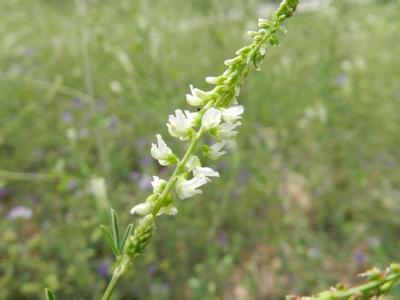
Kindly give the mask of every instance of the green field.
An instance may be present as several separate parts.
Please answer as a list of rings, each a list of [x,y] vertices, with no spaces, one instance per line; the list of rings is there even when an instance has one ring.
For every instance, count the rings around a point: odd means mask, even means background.
[[[357,274],[373,266],[384,267],[400,258],[400,1],[355,1],[337,0],[314,11],[302,11],[287,22],[288,34],[281,37],[281,47],[268,49],[262,72],[251,73],[238,100],[246,109],[236,144],[214,167],[222,175],[205,188],[202,195],[178,203],[178,216],[159,218],[155,237],[129,276],[120,284],[116,299],[176,300],[181,299],[282,299],[288,293],[311,294],[340,282],[357,284]],[[245,32],[256,28],[258,0],[154,0],[133,0],[37,1],[2,0],[0,8],[0,300],[41,299],[44,287],[52,288],[60,299],[99,299],[112,273],[112,257],[99,229],[99,224],[109,224],[109,208],[116,208],[124,226],[137,219],[129,214],[130,208],[147,197],[151,188],[149,181],[154,174],[169,175],[172,169],[160,167],[151,157],[149,150],[157,132],[167,137],[165,124],[169,115],[177,108],[186,107],[185,96],[191,84],[205,89],[204,76],[221,74],[224,60],[249,41]],[[92,191],[95,178],[104,178],[107,189],[106,195]],[[400,297],[400,287],[392,295],[395,300]],[[178,151],[183,151],[182,143],[175,143]]]

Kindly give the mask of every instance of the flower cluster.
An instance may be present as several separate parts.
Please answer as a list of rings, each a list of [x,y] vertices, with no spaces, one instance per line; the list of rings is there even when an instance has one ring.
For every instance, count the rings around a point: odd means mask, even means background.
[[[206,92],[196,88],[190,85],[191,93],[186,96],[187,102],[191,105],[196,107],[202,105],[204,108],[197,112],[191,112],[187,110],[175,110],[175,114],[169,116],[167,127],[171,136],[182,141],[190,140],[197,142],[201,135],[207,133],[217,141],[211,145],[200,145],[204,156],[214,160],[218,159],[227,152],[223,150],[228,141],[235,137],[237,133],[236,129],[241,123],[239,120],[244,111],[244,107],[240,105],[233,105],[226,108],[208,104],[212,101],[213,91]],[[200,187],[211,181],[210,177],[219,177],[219,173],[211,168],[202,166],[199,157],[188,151],[189,155],[181,160],[174,154],[172,150],[166,143],[161,135],[157,133],[156,142],[151,145],[151,155],[162,166],[178,165],[174,182],[174,186],[176,194],[180,199],[186,199],[198,194],[202,193]],[[165,214],[174,215],[178,212],[176,208],[172,203],[172,198],[168,195],[162,195],[167,185],[167,181],[154,175],[152,183],[153,194],[149,196],[145,202],[137,205],[132,208],[131,213],[144,216],[153,212],[157,215]],[[157,208],[157,204],[162,196],[169,199],[161,207]]]
[[[206,82],[214,86],[211,90],[205,91],[190,85],[190,92],[186,96],[186,102],[198,110],[194,112],[179,109],[169,116],[167,126],[169,134],[181,141],[190,141],[186,151],[181,160],[171,149],[160,134],[156,134],[156,142],[151,147],[151,155],[163,166],[177,165],[168,182],[155,176],[152,182],[153,192],[144,202],[133,207],[130,213],[145,216],[149,214],[156,216],[163,214],[173,215],[177,213],[172,196],[173,189],[180,199],[185,199],[201,193],[201,187],[211,181],[210,177],[219,177],[219,173],[211,168],[202,166],[199,157],[195,155],[196,151],[201,149],[204,157],[214,160],[218,159],[227,152],[224,149],[228,141],[232,140],[237,134],[237,127],[241,125],[240,120],[245,108],[238,104],[237,98],[240,93],[240,88],[250,69],[251,63],[258,71],[266,52],[267,45],[275,46],[279,44],[276,32],[283,32],[287,30],[280,24],[287,18],[292,16],[299,0],[284,0],[274,14],[271,21],[264,19],[259,19],[258,26],[258,31],[249,31],[248,35],[252,38],[251,44],[235,52],[236,56],[225,61],[226,69],[221,76],[213,77],[206,77]],[[208,134],[215,142],[211,145],[200,144],[202,136]]]

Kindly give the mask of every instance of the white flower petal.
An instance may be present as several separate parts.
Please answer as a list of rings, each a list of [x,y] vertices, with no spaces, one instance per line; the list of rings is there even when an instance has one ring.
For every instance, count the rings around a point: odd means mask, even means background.
[[[226,150],[222,150],[226,143],[227,142],[218,142],[220,143],[216,143],[209,148],[206,154],[210,159],[215,160],[219,159],[219,158],[225,154],[226,154]]]
[[[175,110],[175,115],[170,115],[169,117],[169,121],[167,125],[169,132],[172,136],[176,137],[182,140],[185,140],[189,138],[190,130],[194,125],[195,123],[196,118],[198,114],[197,112],[192,113],[189,111]]]
[[[233,130],[234,129],[242,124],[238,121],[235,122],[230,122],[224,123],[217,127],[217,130],[215,134],[218,139],[223,140],[227,140],[231,139],[236,136],[238,132]]]
[[[241,118],[241,114],[242,115],[244,111],[244,107],[241,105],[234,105],[222,111],[222,119],[226,122],[232,122]]]
[[[196,168],[199,167],[201,167],[201,163],[199,157],[194,155],[191,155],[188,160],[185,166],[186,170],[189,172],[190,172]]]
[[[148,202],[144,202],[146,203],[141,203],[133,207],[130,212],[132,214],[137,214],[141,216],[142,216],[146,215],[150,213],[152,208],[152,204]]]
[[[168,166],[174,162],[174,155],[172,151],[167,145],[160,134],[156,135],[157,140],[157,144],[152,143],[151,149],[151,153],[152,157],[159,161],[160,164],[164,166]]]
[[[163,214],[175,216],[177,214],[178,210],[177,208],[172,205],[167,205],[169,206],[163,207],[161,208],[157,214],[157,216],[163,215]]]
[[[153,188],[153,193],[161,193],[163,189],[166,184],[166,181],[162,179],[161,179],[157,176],[153,176],[153,181],[151,181],[151,184]]]
[[[219,173],[211,168],[207,167],[198,167],[194,169],[193,172],[194,177],[218,177],[220,176]]]
[[[221,112],[217,109],[213,108],[209,108],[204,114],[202,118],[202,125],[205,130],[209,130],[216,127],[221,121]]]
[[[201,194],[203,192],[197,188],[207,183],[208,182],[207,178],[203,177],[193,177],[192,179],[188,180],[182,177],[180,177],[177,182],[175,188],[176,191],[180,199],[185,199],[193,196],[197,194]]]
[[[207,97],[209,94],[209,93],[193,87],[193,85],[190,85],[191,93],[192,94],[186,94],[186,99],[188,103],[189,104],[193,106],[202,106],[207,101]]]

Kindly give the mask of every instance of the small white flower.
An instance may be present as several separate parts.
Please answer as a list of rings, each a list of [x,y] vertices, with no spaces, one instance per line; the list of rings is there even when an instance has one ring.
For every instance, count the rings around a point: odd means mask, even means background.
[[[141,216],[144,216],[150,213],[152,209],[152,204],[148,202],[143,202],[145,203],[141,203],[133,207],[130,212],[132,214],[137,214]]]
[[[233,130],[242,124],[238,121],[235,122],[230,122],[224,123],[217,127],[216,130],[215,135],[218,139],[223,140],[227,140],[231,139],[236,136],[238,132]]]
[[[244,107],[241,105],[235,105],[223,110],[222,113],[222,119],[226,122],[232,122],[237,120],[240,119],[244,111]]]
[[[215,160],[219,159],[222,155],[226,154],[226,151],[222,150],[226,143],[227,142],[218,142],[220,143],[215,143],[215,144],[208,148],[206,154],[210,159]]]
[[[211,168],[207,167],[197,167],[193,169],[193,176],[196,177],[206,177],[209,182],[211,180],[207,178],[210,177],[218,177],[220,176],[219,173]]]
[[[175,188],[176,191],[180,199],[185,199],[193,196],[197,194],[202,194],[202,190],[197,189],[208,182],[207,178],[203,177],[193,177],[192,179],[188,180],[182,177],[180,177],[177,182]]]
[[[213,108],[209,108],[204,114],[202,118],[202,125],[205,130],[209,130],[216,127],[221,121],[221,112],[217,109]]]
[[[194,155],[191,155],[185,165],[186,170],[189,172],[193,171],[195,168],[200,167],[201,167],[201,163],[199,157]]]
[[[181,110],[175,110],[175,116],[173,115],[169,115],[169,121],[167,125],[170,135],[178,138],[181,140],[185,140],[189,138],[190,129],[194,126],[196,118],[198,114],[197,112],[192,113],[192,112],[185,110],[184,112]]]
[[[166,215],[170,215],[175,216],[177,214],[178,210],[178,209],[171,204],[171,205],[166,206],[161,208],[157,214],[157,216],[159,216],[164,214]]]
[[[190,84],[191,94],[186,94],[186,99],[189,105],[196,106],[202,106],[207,100],[206,96],[207,97],[210,93],[205,91],[203,91],[197,88],[194,88],[192,84],[191,86]]]
[[[151,184],[153,188],[153,193],[161,193],[166,184],[166,181],[162,179],[161,179],[157,176],[153,176],[153,181],[151,181]]]
[[[151,149],[151,153],[152,157],[159,161],[160,165],[167,166],[175,162],[175,156],[172,151],[167,145],[160,134],[156,135],[157,140],[157,144],[152,143]]]

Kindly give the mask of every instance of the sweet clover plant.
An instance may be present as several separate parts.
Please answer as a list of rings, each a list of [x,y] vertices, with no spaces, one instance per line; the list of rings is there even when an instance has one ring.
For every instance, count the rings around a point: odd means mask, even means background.
[[[168,215],[172,216],[178,213],[179,201],[201,194],[203,186],[221,175],[212,168],[204,165],[204,158],[211,160],[217,160],[226,153],[237,134],[245,108],[237,102],[241,87],[251,69],[259,71],[267,50],[268,46],[279,46],[278,33],[286,33],[286,28],[282,25],[284,21],[292,16],[296,10],[299,0],[283,0],[279,7],[273,14],[270,20],[266,19],[258,19],[258,30],[247,32],[251,40],[250,44],[236,51],[235,56],[224,61],[226,68],[222,75],[206,77],[205,81],[213,87],[208,90],[202,90],[190,84],[190,90],[186,97],[187,102],[193,110],[177,109],[168,117],[167,128],[170,136],[186,144],[186,150],[182,156],[178,155],[168,144],[168,139],[157,133],[150,149],[151,155],[160,165],[173,168],[172,175],[168,178],[161,178],[155,175],[151,183],[153,192],[143,202],[132,207],[130,213],[140,217],[136,225],[129,224],[125,230],[121,231],[117,213],[111,209],[111,231],[105,226],[101,226],[105,238],[115,257],[115,265],[112,276],[102,298],[104,300],[110,299],[122,278],[131,270],[134,262],[143,252],[151,240],[155,230],[157,218],[163,215]],[[400,280],[399,269],[398,265],[393,265],[384,272],[373,270],[365,274],[370,283],[354,288],[347,289],[341,287],[309,297],[288,296],[288,299],[356,299],[385,294]],[[47,300],[55,299],[53,292],[46,288],[45,294]]]
[[[241,125],[240,120],[245,108],[238,104],[237,98],[240,94],[240,88],[248,74],[252,65],[256,70],[260,70],[268,45],[275,46],[279,45],[278,33],[287,31],[282,25],[284,20],[292,16],[299,2],[298,0],[284,0],[270,20],[259,18],[257,31],[249,31],[248,35],[253,39],[251,43],[235,52],[235,56],[225,61],[226,69],[222,75],[214,77],[206,77],[206,82],[215,87],[207,91],[190,86],[190,93],[186,95],[186,100],[189,105],[194,107],[195,111],[177,109],[169,117],[167,125],[169,134],[181,141],[188,141],[188,145],[185,153],[181,158],[171,149],[160,134],[156,134],[156,142],[151,145],[151,155],[163,166],[174,166],[174,171],[169,179],[164,179],[154,176],[152,181],[153,193],[143,202],[133,207],[130,212],[142,217],[131,235],[132,225],[128,226],[122,238],[120,236],[115,212],[112,213],[113,225],[113,234],[103,227],[104,231],[116,257],[116,263],[112,278],[103,296],[103,300],[110,299],[113,292],[121,278],[130,270],[131,265],[143,251],[150,241],[155,229],[156,218],[162,215],[174,215],[178,212],[176,198],[185,199],[201,193],[201,187],[221,174],[209,167],[203,166],[200,157],[204,156],[212,160],[216,160],[226,153],[225,149],[238,133],[236,129]],[[210,145],[204,143],[202,138],[207,135],[215,142]]]

